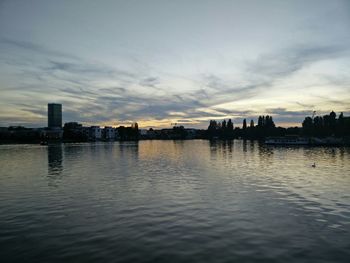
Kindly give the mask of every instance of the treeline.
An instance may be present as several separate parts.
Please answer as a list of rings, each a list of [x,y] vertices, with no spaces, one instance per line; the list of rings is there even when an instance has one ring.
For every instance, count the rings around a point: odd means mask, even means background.
[[[257,125],[255,125],[254,120],[250,120],[249,126],[246,119],[243,120],[242,128],[237,127],[235,128],[233,123],[231,119],[220,122],[213,120],[210,121],[207,131],[207,136],[209,139],[214,138],[228,139],[239,138],[255,139],[259,139],[263,138],[267,136],[281,136],[286,133],[286,129],[282,128],[276,128],[272,116],[267,115],[265,116],[259,116]]]
[[[238,127],[235,128],[231,119],[220,122],[213,120],[210,121],[206,134],[207,138],[211,139],[215,138],[226,139],[240,138],[249,139],[262,139],[271,136],[284,136],[288,135],[307,136],[321,137],[332,136],[339,137],[350,136],[350,117],[344,117],[343,113],[340,114],[338,118],[336,118],[336,114],[332,111],[329,115],[317,116],[314,118],[310,117],[306,117],[302,124],[302,127],[289,127],[291,128],[276,127],[272,116],[267,115],[258,117],[257,125],[255,125],[254,120],[250,120],[249,125],[246,119],[243,120],[242,128]]]
[[[317,137],[332,136],[341,137],[350,135],[350,117],[344,117],[343,113],[340,113],[339,117],[337,118],[336,114],[333,110],[330,114],[322,116],[317,116],[314,118],[306,117],[302,124],[303,134],[307,136],[319,136]]]
[[[4,143],[11,142],[26,143],[34,141],[36,142],[40,142],[42,136],[40,131],[41,130],[35,129],[26,128],[22,126],[11,126],[7,128],[0,128],[0,143],[2,142]]]
[[[216,122],[215,120],[211,120],[207,130],[207,136],[211,138],[216,137],[222,138],[226,138],[233,139],[234,137],[234,127],[233,123],[231,119],[227,120],[229,121],[224,120],[221,122]]]
[[[117,128],[116,129],[116,139],[123,140],[138,140],[139,138],[139,132],[138,123],[135,123],[131,125],[131,127],[120,126]]]

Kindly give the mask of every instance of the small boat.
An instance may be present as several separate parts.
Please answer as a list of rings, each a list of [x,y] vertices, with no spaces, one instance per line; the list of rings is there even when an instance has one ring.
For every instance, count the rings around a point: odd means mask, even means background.
[[[310,144],[310,140],[307,138],[305,138],[297,136],[286,136],[284,137],[267,137],[265,141],[265,144],[274,145],[308,145]]]

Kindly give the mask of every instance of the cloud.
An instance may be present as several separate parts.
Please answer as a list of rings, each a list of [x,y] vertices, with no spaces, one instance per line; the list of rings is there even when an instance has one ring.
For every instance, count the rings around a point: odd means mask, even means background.
[[[154,77],[150,77],[143,79],[140,81],[140,85],[143,86],[145,86],[155,88],[157,84],[161,83],[160,82],[158,78]]]
[[[310,113],[312,114],[313,113],[307,110],[297,111],[292,111],[288,110],[285,108],[273,108],[271,109],[266,109],[266,113],[279,116],[295,116],[293,117],[306,116],[310,114]]]
[[[0,41],[0,45],[6,46],[12,48],[20,49],[28,51],[32,53],[36,53],[38,54],[47,56],[52,57],[67,58],[71,59],[75,59],[79,58],[75,56],[74,55],[48,48],[44,46],[34,43],[27,41],[13,39],[7,38],[1,38]]]
[[[317,95],[313,95],[316,97],[321,99],[325,102],[331,104],[346,106],[350,107],[349,106],[349,100],[345,100],[344,102],[344,100],[336,99],[331,99],[333,98]],[[348,94],[344,94],[344,96],[348,98],[349,99],[350,99],[350,96]]]
[[[319,61],[339,58],[349,54],[349,48],[345,45],[340,44],[334,45],[316,44],[314,45],[295,45],[291,47],[282,49],[278,51],[264,54],[259,56],[256,60],[247,63],[246,70],[248,73],[269,79],[286,77],[311,64]]]
[[[295,103],[300,106],[304,108],[313,109],[315,106],[316,105],[303,103],[296,101]]]
[[[299,45],[260,55],[257,59],[247,61],[241,69],[241,75],[237,78],[224,76],[215,72],[190,76],[177,76],[160,72],[147,70],[139,71],[132,71],[81,58],[77,56],[53,50],[34,43],[2,38],[0,44],[17,49],[21,52],[29,52],[28,60],[24,65],[21,57],[12,57],[7,60],[20,69],[17,73],[23,83],[16,81],[17,85],[10,88],[6,87],[0,87],[4,91],[11,92],[19,98],[27,94],[37,94],[35,105],[21,106],[22,100],[18,103],[11,102],[23,110],[42,118],[46,116],[46,104],[51,100],[63,103],[65,121],[78,121],[86,123],[125,122],[148,120],[154,120],[162,123],[169,119],[179,122],[200,124],[206,127],[207,119],[215,118],[219,119],[235,118],[239,124],[244,117],[248,119],[254,118],[262,113],[253,110],[237,109],[231,109],[221,106],[227,103],[246,101],[248,104],[251,99],[258,98],[268,90],[275,90],[276,80],[290,77],[296,72],[318,61],[338,58],[348,54],[348,49],[341,45]],[[306,116],[314,105],[301,101],[293,102],[305,110],[292,111],[282,107],[268,108],[264,111],[274,116],[276,120],[295,122]],[[346,102],[323,97],[319,97],[324,101],[346,106]],[[177,85],[185,82],[190,85],[190,89],[178,89]],[[10,119],[0,118],[1,123]],[[42,56],[31,56],[31,52]],[[139,62],[144,69],[146,64]]]

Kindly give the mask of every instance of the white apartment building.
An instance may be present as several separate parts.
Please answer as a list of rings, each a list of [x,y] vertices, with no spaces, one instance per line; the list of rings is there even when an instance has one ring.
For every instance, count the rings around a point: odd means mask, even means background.
[[[109,126],[105,126],[103,133],[104,133],[104,139],[109,140],[114,140],[115,138],[115,129]]]
[[[98,126],[91,126],[90,129],[90,138],[93,140],[100,140],[102,137],[102,129]]]

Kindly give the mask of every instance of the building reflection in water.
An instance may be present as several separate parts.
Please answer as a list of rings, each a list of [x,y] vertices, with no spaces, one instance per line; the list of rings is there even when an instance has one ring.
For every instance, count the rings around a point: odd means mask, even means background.
[[[62,144],[57,144],[55,145],[50,145],[47,147],[48,161],[48,178],[49,180],[48,185],[57,187],[57,182],[61,180],[63,168],[63,148]]]
[[[130,157],[131,160],[138,160],[139,150],[139,141],[120,141],[119,144],[119,154],[122,156],[126,156]]]

